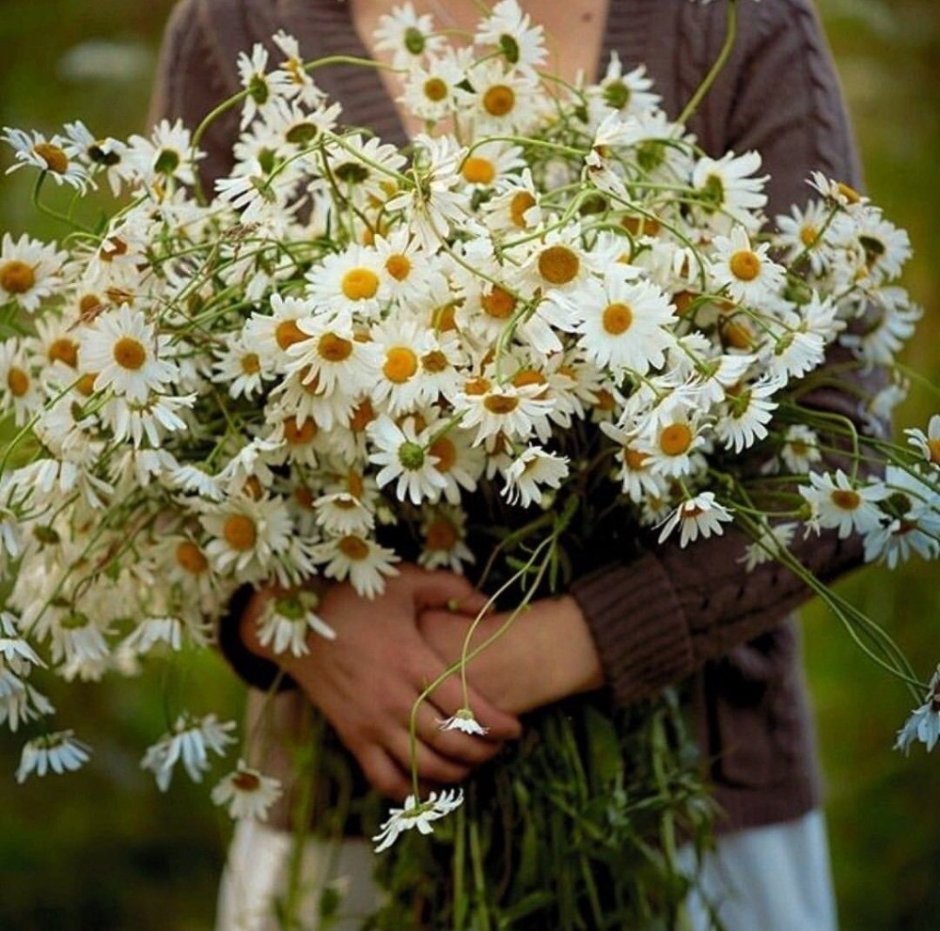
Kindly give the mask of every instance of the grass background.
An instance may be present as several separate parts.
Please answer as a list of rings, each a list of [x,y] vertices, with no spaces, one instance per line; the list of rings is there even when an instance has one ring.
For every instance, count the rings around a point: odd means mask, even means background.
[[[22,739],[0,731],[0,927],[6,931],[107,931],[132,927],[141,931],[194,931],[211,927],[215,889],[229,827],[207,801],[207,789],[179,778],[165,796],[137,766],[142,749],[165,727],[165,713],[158,699],[164,669],[152,668],[136,681],[49,689],[63,725],[96,737],[94,761],[78,775],[32,780],[20,788],[13,779]],[[842,926],[850,931],[925,931],[936,928],[940,905],[940,807],[934,799],[939,761],[915,750],[908,759],[888,749],[909,708],[906,694],[854,651],[832,617],[816,604],[804,611],[808,673],[816,703],[829,791],[828,813]],[[906,284],[925,309],[924,323],[903,361],[940,384],[939,209],[936,176],[940,137],[940,101],[935,82],[940,69],[940,6],[933,0],[822,0],[819,4],[836,57],[863,154],[869,192],[895,222],[909,229],[917,253]],[[122,136],[142,128],[159,36],[172,0],[96,0],[4,0],[0,29],[0,124],[54,131],[66,120],[82,118],[96,134]],[[940,657],[937,634],[940,609],[936,566],[913,565],[891,574],[872,568],[843,583],[842,590],[892,631],[925,677]],[[240,714],[242,692],[217,659],[193,656],[186,675],[172,686],[193,710],[218,710],[224,717]],[[22,173],[0,180],[0,230],[52,238],[60,232],[29,206],[29,183]],[[916,386],[897,416],[898,427],[924,424],[938,400]]]

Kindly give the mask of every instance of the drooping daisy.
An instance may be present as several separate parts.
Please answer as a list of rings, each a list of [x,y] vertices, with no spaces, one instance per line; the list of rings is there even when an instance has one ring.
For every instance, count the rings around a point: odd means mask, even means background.
[[[505,473],[505,484],[501,492],[510,504],[519,504],[523,507],[541,503],[543,499],[543,487],[558,489],[569,473],[568,458],[547,451],[538,446],[529,446],[514,460]]]
[[[746,571],[751,572],[758,566],[772,559],[778,559],[786,553],[795,535],[798,525],[794,522],[767,524],[762,526],[760,536],[745,548],[745,554],[738,560],[745,565]]]
[[[100,314],[91,325],[81,331],[79,358],[81,371],[95,374],[94,388],[97,392],[108,388],[132,402],[144,403],[152,390],[159,392],[178,377],[178,368],[168,358],[171,336],[157,334],[142,312],[123,304],[117,308]]]
[[[765,206],[768,197],[762,192],[769,176],[754,177],[755,172],[761,167],[761,157],[755,150],[738,155],[729,152],[717,160],[706,157],[700,158],[693,169],[691,181],[699,196],[704,209],[706,222],[715,230],[727,233],[734,220],[746,229],[755,230],[760,226],[758,211]]]
[[[450,789],[439,793],[431,791],[427,800],[422,802],[417,800],[414,795],[409,795],[405,800],[402,808],[391,808],[389,817],[380,827],[380,832],[371,839],[376,842],[375,853],[380,852],[392,846],[403,832],[415,828],[422,834],[426,835],[434,832],[430,824],[458,808],[463,800],[463,789]]]
[[[323,543],[319,548],[318,554],[321,562],[326,562],[324,576],[342,581],[348,579],[359,596],[372,599],[383,592],[385,585],[385,578],[399,574],[394,564],[401,559],[398,555],[366,535],[348,534]]]
[[[294,657],[309,654],[308,636],[312,632],[331,641],[336,638],[336,631],[316,613],[321,600],[315,592],[303,589],[281,594],[266,601],[264,609],[257,620],[259,642],[279,654],[289,651]]]
[[[187,714],[178,716],[171,732],[166,733],[161,739],[147,750],[141,762],[141,768],[152,771],[161,791],[166,791],[169,787],[176,764],[181,761],[192,781],[201,783],[202,775],[210,769],[209,750],[222,757],[226,754],[228,745],[235,742],[232,732],[237,728],[235,722],[219,722],[215,714],[209,714],[199,720]]]
[[[382,142],[376,137],[365,138],[359,134],[354,134],[335,137],[320,151],[321,160],[325,159],[326,167],[340,193],[359,209],[374,212],[377,205],[385,203],[396,192],[402,179],[401,173],[407,161],[396,146]]]
[[[714,241],[714,254],[709,264],[709,271],[716,290],[726,290],[731,299],[739,303],[756,304],[779,291],[784,281],[784,269],[768,257],[769,245],[765,243],[752,246],[747,231],[736,225],[729,237],[717,236]]]
[[[635,436],[607,421],[601,421],[600,430],[618,445],[614,477],[622,483],[622,491],[633,503],[638,503],[648,496],[663,497],[665,492],[665,479],[650,469],[650,456],[640,449]]]
[[[248,819],[266,821],[270,807],[283,793],[281,784],[278,779],[265,775],[258,770],[248,766],[243,760],[239,760],[235,770],[223,777],[213,789],[211,795],[212,802],[219,806],[227,806],[230,817],[237,820]]]
[[[41,736],[30,741],[24,745],[19,766],[15,777],[19,783],[23,783],[32,772],[41,777],[50,771],[59,774],[79,770],[90,757],[90,747],[74,738],[74,731],[67,730]]]
[[[319,496],[312,502],[316,523],[328,533],[341,536],[349,534],[367,534],[372,531],[375,523],[375,512],[359,497],[348,491],[339,491]]]
[[[900,287],[888,286],[870,294],[870,308],[861,332],[848,332],[840,337],[840,343],[849,347],[860,357],[876,365],[890,366],[905,344],[913,334],[917,321],[923,316],[923,309],[918,305],[911,303],[908,293]]]
[[[197,399],[197,395],[175,396],[152,394],[145,402],[133,403],[122,397],[111,397],[103,403],[97,413],[102,425],[108,428],[117,442],[131,441],[136,449],[142,445],[145,439],[154,448],[161,446],[166,433],[185,431],[189,426],[180,413],[193,408]]]
[[[928,752],[932,751],[940,738],[940,666],[930,681],[924,703],[912,712],[905,724],[898,733],[895,748],[908,753],[911,745],[915,742],[924,743]]]
[[[871,531],[886,520],[886,514],[876,505],[890,494],[888,490],[881,482],[863,486],[853,483],[840,468],[834,475],[827,474],[809,473],[810,485],[800,486],[798,490],[811,508],[810,526],[816,528],[832,528],[837,530],[840,539],[846,538],[854,531],[864,535]]]
[[[665,522],[658,538],[659,543],[664,542],[676,528],[680,527],[680,539],[679,544],[682,549],[700,536],[707,539],[713,534],[723,535],[722,523],[732,521],[733,517],[726,507],[716,501],[714,493],[707,491],[681,502]]]
[[[304,68],[304,58],[301,53],[297,39],[280,29],[272,37],[272,42],[285,57],[279,64],[279,69],[287,75],[287,82],[281,90],[287,97],[295,96],[308,107],[314,107],[320,104],[325,96],[323,92],[315,83],[309,72]]]
[[[7,173],[29,166],[44,172],[58,185],[65,184],[83,192],[90,185],[87,172],[77,159],[79,153],[74,144],[58,136],[48,138],[37,132],[29,133],[5,126],[0,137],[14,149],[14,164],[7,169]]]
[[[53,245],[46,245],[23,234],[16,242],[9,233],[5,233],[0,244],[0,305],[12,300],[25,310],[31,312],[35,311],[43,299],[52,295],[61,283],[60,274],[65,258],[64,254],[56,251]]]
[[[851,213],[863,208],[868,204],[869,199],[844,182],[837,181],[828,177],[820,171],[812,171],[807,182],[813,189],[823,196],[830,205],[839,207]]]
[[[444,730],[456,730],[469,735],[484,736],[489,732],[489,728],[480,724],[470,708],[462,707],[455,712],[452,716],[439,722],[439,729]]]
[[[183,625],[179,618],[173,617],[154,617],[142,621],[131,634],[122,641],[121,648],[137,654],[145,654],[158,644],[165,644],[174,651],[179,651],[182,646]]]

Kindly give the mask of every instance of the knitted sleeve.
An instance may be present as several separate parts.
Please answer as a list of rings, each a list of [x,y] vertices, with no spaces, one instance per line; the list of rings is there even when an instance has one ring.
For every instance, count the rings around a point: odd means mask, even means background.
[[[775,627],[812,593],[797,576],[773,561],[748,572],[740,561],[749,538],[733,529],[720,537],[701,540],[681,550],[676,543],[652,547],[635,562],[608,566],[574,583],[572,592],[590,626],[614,700],[622,704],[633,702],[689,675],[706,662]],[[770,217],[792,203],[805,203],[809,190],[805,179],[813,168],[858,185],[858,165],[839,88],[820,27],[807,0],[772,0],[749,12],[748,46],[732,58],[732,88],[725,126],[725,148],[760,151],[770,177]],[[859,540],[838,541],[832,533],[794,541],[791,550],[804,566],[828,583],[862,561]],[[847,415],[861,428],[859,402],[850,394],[828,389],[804,400],[810,406]]]

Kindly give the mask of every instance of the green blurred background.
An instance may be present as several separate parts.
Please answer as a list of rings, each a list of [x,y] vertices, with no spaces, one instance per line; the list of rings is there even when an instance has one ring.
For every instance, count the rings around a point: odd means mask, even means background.
[[[0,730],[0,930],[5,931],[118,931],[193,931],[211,928],[216,881],[230,827],[207,800],[217,770],[202,787],[180,777],[164,796],[138,767],[142,749],[165,729],[165,712],[158,699],[165,670],[156,666],[131,682],[49,689],[61,724],[95,740],[94,760],[78,775],[31,780],[19,788],[13,778],[23,737]],[[889,748],[909,709],[908,695],[854,651],[835,620],[816,604],[804,611],[809,676],[817,707],[829,792],[828,813],[841,921],[845,931],[929,931],[940,924],[940,806],[935,797],[939,761],[915,749],[907,759]],[[863,154],[869,192],[895,222],[909,229],[916,251],[906,283],[926,312],[919,336],[903,361],[940,384],[940,245],[937,159],[940,152],[940,5],[933,0],[820,0],[819,4],[836,57]],[[4,0],[0,26],[0,124],[55,132],[65,120],[82,118],[97,135],[123,136],[142,129],[159,36],[173,0],[95,0]],[[940,658],[936,625],[940,611],[936,569],[915,564],[892,574],[871,568],[844,583],[841,590],[891,630],[925,678]],[[193,711],[216,710],[224,717],[239,716],[244,695],[218,660],[192,656],[186,674],[173,683],[173,692]],[[0,230],[51,238],[60,232],[32,210],[25,171],[0,182]],[[917,385],[897,416],[898,426],[922,426],[940,404]],[[10,162],[6,151],[0,154],[0,170]]]

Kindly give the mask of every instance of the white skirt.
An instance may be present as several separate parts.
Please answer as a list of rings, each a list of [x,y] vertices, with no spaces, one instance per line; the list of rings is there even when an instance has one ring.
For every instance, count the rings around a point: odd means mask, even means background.
[[[836,931],[837,925],[824,820],[820,811],[814,811],[795,821],[719,836],[715,850],[706,855],[701,866],[700,891],[688,899],[688,931],[710,930],[709,905],[728,931]],[[279,931],[274,902],[288,890],[293,836],[245,820],[237,825],[220,887],[216,931]],[[365,917],[381,905],[381,891],[372,879],[373,854],[368,841],[350,838],[337,845],[311,839],[304,842],[299,875],[297,914],[304,916],[303,931],[320,931],[320,902],[324,888],[340,894],[341,903],[333,921],[328,923],[330,931],[359,931]],[[680,867],[690,874],[695,868],[693,851],[686,847],[680,853]]]

